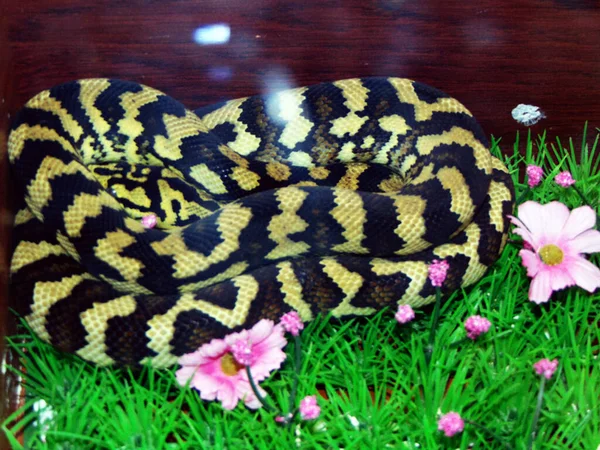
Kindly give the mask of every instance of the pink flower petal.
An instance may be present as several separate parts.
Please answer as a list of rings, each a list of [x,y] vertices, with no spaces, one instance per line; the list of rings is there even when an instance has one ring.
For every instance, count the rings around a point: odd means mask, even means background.
[[[228,348],[228,344],[224,340],[220,339],[212,339],[209,343],[205,344],[200,348],[198,352],[202,357],[206,358],[210,358],[219,357],[226,353]],[[186,357],[184,355],[182,358]]]
[[[259,409],[262,405],[258,399],[253,392],[249,382],[235,384],[237,385],[235,387],[237,397],[242,400],[247,407],[253,409]],[[267,393],[259,386],[256,387],[263,398],[267,397]]]
[[[600,252],[600,231],[590,229],[579,234],[569,242],[569,248],[572,252],[579,253],[593,253]]]
[[[575,284],[575,280],[574,280],[566,269],[560,265],[560,266],[549,267],[551,289],[554,291],[560,290]]]
[[[234,409],[238,402],[239,398],[236,394],[233,386],[228,383],[223,383],[218,389],[216,399],[221,401],[223,408],[230,410]],[[202,395],[201,398],[206,399]]]
[[[570,212],[567,206],[560,202],[554,201],[542,206],[542,216],[538,219],[542,224],[546,236],[556,236],[562,231],[570,216]]]
[[[530,277],[534,277],[538,272],[540,267],[541,261],[538,256],[538,255],[533,252],[529,250],[522,249],[518,252],[521,257],[523,266],[527,268],[527,275]]]
[[[569,272],[575,281],[577,285],[590,292],[591,292],[600,287],[600,269],[590,262],[581,257],[575,257],[569,267]]]
[[[550,299],[552,292],[550,276],[550,272],[546,271],[541,271],[534,277],[530,285],[529,294],[529,299],[534,302],[538,304],[546,302]]]
[[[201,354],[200,350],[196,350],[198,351],[181,356],[179,360],[179,364],[183,366],[195,366],[200,364],[203,360],[202,354]]]
[[[221,386],[225,384],[229,384],[229,382],[224,374],[213,371],[208,374],[198,371],[194,376],[190,385],[194,388],[202,393],[203,395],[212,394],[212,399],[214,399],[216,392],[220,391]]]
[[[527,201],[518,206],[518,217],[524,226],[532,235],[544,233],[544,227],[539,217],[542,216],[543,205],[532,201]]]
[[[516,234],[521,236],[523,240],[533,246],[535,246],[535,240],[533,236],[523,223],[518,218],[509,215],[508,217],[513,224],[517,226],[517,227],[513,232]]]
[[[176,371],[175,376],[178,383],[182,386],[186,386],[188,382],[189,381],[190,381],[196,371],[196,367],[190,366],[185,366]]]
[[[273,321],[264,319],[256,323],[248,332],[248,336],[252,343],[257,343],[262,341],[268,337],[272,332],[275,325]]]
[[[588,206],[584,206],[573,209],[570,214],[570,216],[564,225],[562,232],[565,237],[572,239],[586,230],[588,230],[594,227],[596,223],[596,214],[592,208]]]

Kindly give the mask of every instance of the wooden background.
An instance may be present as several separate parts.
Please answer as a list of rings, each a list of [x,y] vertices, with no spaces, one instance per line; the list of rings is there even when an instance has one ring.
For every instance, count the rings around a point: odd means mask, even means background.
[[[2,351],[2,336],[13,330],[7,306],[26,299],[7,299],[6,290],[10,222],[10,185],[6,175],[6,135],[10,117],[31,95],[63,81],[86,77],[116,77],[142,82],[167,92],[192,108],[226,99],[288,87],[350,77],[378,75],[409,77],[432,85],[459,99],[473,112],[488,133],[503,137],[503,148],[510,149],[518,126],[511,117],[511,111],[519,102],[540,106],[548,117],[532,130],[547,129],[551,135],[580,138],[585,120],[593,127],[600,126],[600,8],[597,1],[575,0],[458,0],[345,0],[181,0],[109,1],[55,0],[0,0],[0,354],[5,362],[11,357]],[[221,24],[231,31],[228,39],[220,44],[206,45],[194,41],[195,33],[212,24]],[[0,371],[0,417],[13,407],[17,383]]]

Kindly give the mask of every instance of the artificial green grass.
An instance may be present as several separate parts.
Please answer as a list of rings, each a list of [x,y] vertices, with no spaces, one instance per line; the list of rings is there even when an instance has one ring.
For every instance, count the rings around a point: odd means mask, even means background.
[[[233,411],[225,411],[219,403],[202,401],[194,390],[179,388],[174,378],[174,370],[136,370],[97,368],[73,356],[59,353],[24,329],[24,334],[10,338],[11,346],[21,355],[27,373],[23,375],[27,396],[26,404],[1,425],[15,448],[50,449],[292,449],[364,449],[527,448],[541,378],[532,370],[532,364],[542,358],[559,359],[558,371],[546,383],[542,409],[534,449],[597,449],[600,443],[600,291],[590,295],[577,287],[555,293],[548,304],[538,305],[527,301],[528,281],[518,255],[520,245],[510,244],[499,260],[479,283],[444,299],[431,362],[427,364],[424,352],[430,333],[432,306],[418,311],[416,321],[400,326],[388,310],[373,317],[336,322],[323,317],[308,325],[302,336],[302,364],[298,398],[320,392],[321,417],[313,421],[295,421],[288,427],[276,423],[272,413],[248,410],[241,404]],[[545,203],[557,199],[572,208],[583,204],[577,192],[557,186],[552,179],[560,170],[571,170],[578,187],[596,209],[600,198],[600,180],[597,136],[592,146],[582,144],[580,161],[576,160],[573,142],[548,144],[543,135],[534,140],[527,135],[525,158],[518,153],[518,137],[511,155],[503,156],[516,182],[517,196]],[[286,348],[288,357],[282,368],[261,384],[275,404],[285,411],[294,378],[294,349],[291,341]],[[451,346],[465,337],[464,320],[475,313],[490,319],[493,328],[474,342]],[[467,422],[464,432],[449,439],[436,429],[440,413],[457,410]],[[529,191],[517,175],[530,162],[543,166],[546,176],[541,185]],[[508,147],[494,140],[491,150],[498,155]],[[24,448],[14,437],[23,431],[25,438]],[[598,265],[597,254],[591,260]]]

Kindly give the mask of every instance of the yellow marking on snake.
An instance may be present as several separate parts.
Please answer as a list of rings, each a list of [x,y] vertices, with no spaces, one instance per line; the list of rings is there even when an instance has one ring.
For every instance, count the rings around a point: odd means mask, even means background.
[[[39,243],[23,241],[17,245],[12,257],[11,272],[16,272],[25,266],[25,265],[40,261],[52,255],[59,255],[67,253],[60,245],[56,245],[43,241]]]
[[[31,312],[26,318],[27,322],[40,338],[49,341],[50,337],[46,327],[48,314],[51,307],[71,294],[72,290],[87,277],[80,275],[72,275],[74,276],[62,278],[60,281],[42,282],[36,282],[33,293],[34,301],[31,307]]]
[[[362,240],[366,237],[364,233],[364,226],[367,220],[362,197],[357,192],[343,189],[336,189],[334,192],[334,200],[337,206],[332,209],[330,215],[345,229],[342,233],[347,242],[333,246],[333,250],[342,253],[368,254],[369,250],[362,245]]]
[[[288,179],[291,175],[291,170],[287,165],[277,162],[268,163],[266,167],[267,173],[270,177],[277,181],[284,181]]]
[[[245,168],[241,167],[235,167],[232,171],[230,178],[236,181],[241,189],[248,191],[258,188],[260,185],[260,176],[257,174]]]
[[[340,303],[331,312],[333,316],[338,317],[346,315],[365,315],[374,313],[376,309],[369,307],[356,307],[350,304],[355,297],[362,285],[364,280],[359,274],[350,271],[334,259],[326,258],[321,263],[324,273],[344,292],[344,297]]]
[[[51,156],[45,158],[37,172],[35,177],[30,183],[27,188],[27,194],[31,202],[30,207],[33,213],[39,220],[43,220],[41,211],[53,198],[53,193],[51,183],[53,179],[64,175],[77,174],[83,174],[90,178],[89,173],[84,172],[80,164],[76,161],[72,161],[67,164],[60,160]],[[115,205],[118,205],[115,200]]]
[[[181,312],[193,311],[205,307],[206,302],[194,299],[194,294],[183,294],[173,307],[163,314],[158,314],[148,321],[148,330],[145,335],[149,338],[148,348],[155,351],[157,354],[153,359],[153,364],[159,366],[171,365],[177,361],[177,357],[171,354],[170,338],[174,335],[175,329],[174,323]]]
[[[108,265],[117,269],[124,279],[128,281],[133,281],[139,278],[144,267],[142,263],[134,258],[119,255],[123,250],[136,242],[135,238],[123,230],[114,231],[106,233],[106,237],[99,240],[97,245],[94,250],[97,257],[108,264]]]
[[[463,146],[472,151],[476,161],[476,166],[487,173],[490,173],[491,161],[491,155],[487,149],[475,137],[471,131],[455,126],[448,131],[443,132],[437,135],[422,136],[418,137],[417,146],[420,155],[428,155],[437,147],[441,145],[458,145]]]
[[[51,97],[49,91],[45,91],[41,96],[35,98],[31,101],[27,103],[28,107],[52,113],[56,115],[60,120],[63,128],[76,142],[80,139],[84,132],[83,128],[79,124],[75,118],[63,107],[61,102]]]
[[[309,250],[310,246],[304,242],[296,242],[287,237],[291,234],[304,231],[308,226],[307,222],[297,215],[297,211],[302,205],[308,194],[301,190],[293,187],[289,187],[278,190],[275,195],[276,198],[279,203],[280,214],[272,218],[267,228],[269,232],[269,238],[278,245],[266,255],[266,259],[277,259],[285,257],[301,255]]]
[[[17,226],[22,225],[30,221],[35,217],[29,209],[25,208],[20,210],[19,210],[15,216],[14,223],[15,228]]]
[[[190,176],[201,185],[205,187],[210,192],[214,194],[227,194],[227,189],[221,178],[218,174],[208,168],[206,164],[202,163],[192,167],[190,170]]]
[[[397,214],[398,220],[400,223],[395,230],[396,235],[402,238],[406,243],[404,247],[396,251],[395,254],[400,255],[405,255],[418,252],[427,248],[432,244],[421,238],[422,232],[425,228],[425,221],[423,215],[427,201],[417,196],[399,195],[392,195]]]
[[[219,306],[211,302],[203,300],[197,300],[198,309],[214,318],[215,320],[228,327],[233,328],[240,325],[243,325],[245,321],[252,302],[256,297],[259,288],[259,284],[254,277],[247,275],[242,275],[232,279],[233,284],[237,287],[238,291],[236,298],[235,305],[233,310]]]
[[[243,156],[248,156],[259,148],[261,139],[247,131],[247,125],[242,122],[239,119],[243,111],[243,105],[247,99],[243,99],[233,100],[227,103],[225,106],[202,117],[202,120],[210,131],[217,126],[226,123],[234,124],[234,131],[236,135],[236,139],[227,143],[233,150]]]
[[[474,208],[470,196],[470,191],[465,179],[461,172],[456,167],[443,167],[438,171],[437,175],[444,189],[450,191],[451,201],[450,210],[459,216],[458,220],[462,223],[469,222],[474,212]]]
[[[136,307],[136,303],[132,296],[127,295],[119,297],[105,303],[95,303],[93,307],[86,311],[80,314],[81,321],[87,333],[86,338],[87,344],[75,353],[79,355],[84,355],[86,359],[101,366],[112,364],[114,360],[106,354],[106,333],[110,319],[116,317],[124,317],[133,313]]]
[[[161,241],[153,242],[151,246],[157,254],[164,256],[172,256],[175,262],[173,266],[175,270],[174,278],[181,279],[190,277],[208,269],[212,265],[227,260],[233,251],[239,249],[240,245],[239,238],[242,231],[248,224],[252,216],[251,210],[236,204],[231,204],[223,208],[217,222],[217,228],[222,237],[222,241],[214,247],[208,256],[202,254],[189,249],[178,232],[171,233]]]
[[[191,111],[186,111],[186,115],[182,118],[168,114],[164,114],[162,119],[167,132],[167,136],[157,135],[154,138],[154,149],[158,155],[165,159],[172,160],[178,160],[182,158],[181,148],[183,139],[197,135],[208,131],[204,123]]]
[[[335,187],[342,189],[357,190],[359,186],[358,179],[363,172],[368,169],[368,166],[363,164],[353,164],[349,165],[346,173],[340,180]]]
[[[290,163],[295,166],[304,167],[313,167],[314,164],[309,154],[301,152],[296,151],[290,153],[289,157],[287,158]]]
[[[80,237],[82,229],[88,218],[98,217],[103,212],[103,208],[107,207],[115,209],[120,209],[120,204],[111,196],[105,192],[101,192],[97,195],[83,193],[75,196],[73,203],[67,209],[64,214],[65,229],[69,237]]]
[[[434,103],[430,103],[420,100],[417,95],[413,84],[410,80],[395,78],[390,78],[390,83],[396,88],[398,97],[400,101],[414,105],[415,109],[415,117],[417,121],[423,121],[430,120],[434,112],[447,111],[466,114],[471,116],[471,113],[461,104],[453,98],[440,98]]]
[[[282,285],[281,290],[284,294],[284,302],[296,310],[301,317],[303,321],[309,321],[313,319],[310,304],[303,299],[302,292],[302,286],[295,274],[291,262],[287,261],[276,264],[278,269],[277,280]]]
[[[350,111],[347,116],[335,119],[332,122],[331,134],[341,138],[347,134],[353,137],[368,119],[366,116],[358,116],[357,113],[361,111],[366,107],[369,90],[360,83],[359,80],[345,80],[341,82],[334,82],[333,84],[341,89],[345,100],[344,104]]]
[[[63,148],[74,154],[75,154],[75,150],[69,141],[60,135],[54,130],[38,125],[31,126],[26,124],[22,124],[12,131],[9,137],[8,145],[11,149],[9,156],[9,160],[12,164],[20,157],[23,149],[27,141],[53,141],[58,143]]]
[[[205,287],[213,285],[223,281],[231,279],[239,275],[242,275],[247,269],[249,265],[247,262],[239,262],[231,265],[230,267],[211,278],[197,282],[184,285],[179,288],[180,292],[192,292],[197,291]]]
[[[435,295],[428,296],[424,298],[420,297],[419,293],[422,287],[422,280],[427,279],[428,273],[428,266],[425,262],[419,261],[409,261],[393,262],[380,258],[374,258],[371,262],[371,269],[377,276],[392,276],[400,273],[406,275],[410,281],[409,286],[402,297],[398,299],[398,304],[409,304],[413,306],[421,306],[432,301]]]
[[[98,140],[102,146],[104,151],[111,153],[114,151],[113,144],[105,135],[110,129],[110,124],[105,120],[101,111],[95,105],[99,96],[110,86],[109,80],[98,80],[89,81],[80,81],[81,91],[79,96],[79,100],[98,136]]]
[[[161,95],[159,91],[147,88],[143,88],[140,92],[125,92],[120,99],[120,104],[124,111],[123,117],[117,123],[120,133],[127,137],[127,141],[124,146],[127,158],[131,161],[137,161],[141,158],[138,153],[139,149],[135,141],[145,131],[142,123],[137,120],[141,108],[158,100]]]

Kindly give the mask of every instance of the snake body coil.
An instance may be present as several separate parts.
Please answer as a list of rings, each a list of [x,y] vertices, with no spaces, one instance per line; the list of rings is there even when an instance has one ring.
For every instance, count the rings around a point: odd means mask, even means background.
[[[423,84],[395,77],[345,80],[236,100],[192,112],[164,93],[135,83],[103,79],[79,80],[37,94],[18,114],[9,138],[9,156],[16,185],[23,200],[15,219],[15,246],[11,266],[12,294],[26,304],[25,319],[42,339],[95,363],[128,365],[148,362],[164,367],[211,339],[250,326],[265,317],[275,320],[293,308],[307,321],[322,311],[338,317],[369,314],[385,306],[407,303],[417,307],[433,300],[435,291],[427,277],[427,267],[434,259],[446,259],[451,265],[444,289],[449,290],[475,283],[497,258],[504,245],[513,201],[513,187],[505,166],[488,151],[484,134],[467,109],[457,101]],[[151,212],[158,217],[157,228],[144,229],[139,220]]]

